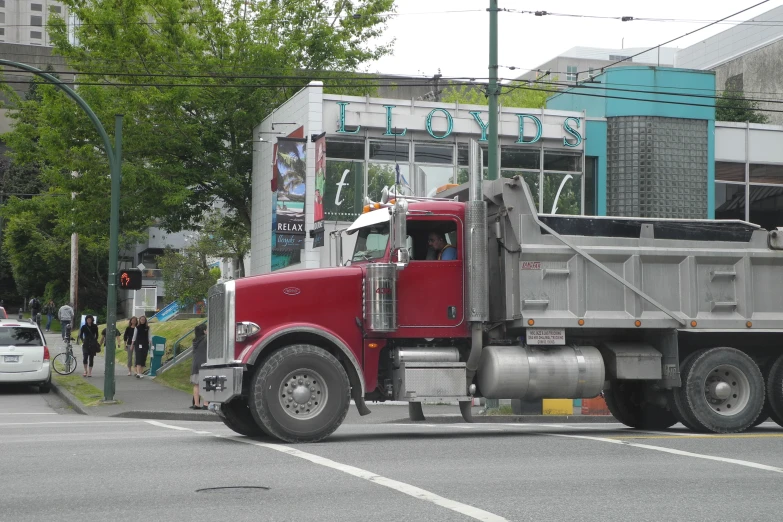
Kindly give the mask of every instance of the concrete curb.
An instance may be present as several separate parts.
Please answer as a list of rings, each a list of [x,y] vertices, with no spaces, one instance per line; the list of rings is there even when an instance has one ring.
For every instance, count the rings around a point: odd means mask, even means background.
[[[186,412],[170,411],[127,411],[111,415],[110,417],[158,420],[198,421],[213,421],[222,422],[218,415],[210,411],[203,411],[199,412],[195,410]]]
[[[582,415],[571,416],[567,415],[494,415],[490,416],[482,415],[474,415],[473,420],[478,423],[523,423],[538,424],[567,423],[575,424],[578,423],[617,423],[618,421],[611,415],[600,416]],[[426,420],[422,421],[411,421],[407,418],[393,421],[389,421],[386,423],[406,423],[415,424],[419,423],[440,424],[465,423],[461,415],[425,415]]]
[[[84,405],[72,394],[63,387],[57,385],[53,378],[51,384],[53,392],[58,396],[78,413],[84,415],[89,415],[89,413]]]

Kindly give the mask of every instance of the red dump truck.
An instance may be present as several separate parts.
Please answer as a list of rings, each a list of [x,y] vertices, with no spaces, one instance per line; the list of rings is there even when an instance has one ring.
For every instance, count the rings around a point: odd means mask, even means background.
[[[247,436],[266,435],[290,442],[320,441],[340,426],[352,401],[362,415],[369,414],[368,401],[407,401],[412,419],[422,419],[422,403],[457,401],[465,420],[470,422],[473,397],[500,399],[587,398],[603,393],[610,410],[621,423],[640,429],[665,429],[679,422],[693,430],[724,433],[742,431],[770,417],[783,426],[783,232],[739,221],[697,221],[538,215],[528,187],[520,177],[472,183],[448,190],[437,198],[391,198],[374,204],[344,232],[357,235],[352,259],[333,268],[281,272],[217,284],[208,295],[208,358],[199,375],[201,392],[231,429]],[[433,233],[457,249],[453,260],[433,259],[428,244]],[[475,146],[471,151],[472,165],[477,165]]]

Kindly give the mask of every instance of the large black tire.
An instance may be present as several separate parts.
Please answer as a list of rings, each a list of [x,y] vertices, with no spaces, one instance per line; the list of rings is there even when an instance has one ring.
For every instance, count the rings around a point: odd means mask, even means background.
[[[646,401],[644,394],[644,383],[638,381],[616,380],[611,382],[610,388],[604,391],[604,397],[609,410],[618,421],[630,427],[645,430],[660,430],[667,429],[677,423],[677,419],[671,412],[664,408]]]
[[[258,423],[254,420],[245,398],[237,397],[226,403],[221,403],[218,415],[227,427],[240,434],[250,437],[264,437],[268,435]]]
[[[696,357],[705,350],[692,353],[682,361],[680,365],[681,387],[672,389],[667,396],[669,407],[676,419],[687,428],[693,431],[702,431],[700,426],[687,407],[687,402],[684,397],[685,381],[686,369],[688,369]]]
[[[756,427],[766,421],[770,417],[771,413],[771,406],[769,398],[765,397],[764,405],[761,412],[757,418],[749,427],[750,428]],[[772,361],[760,368],[762,372],[763,377],[765,384],[768,382],[769,375],[771,370]]]
[[[767,382],[767,399],[770,409],[769,417],[783,428],[783,356],[780,356],[775,363],[771,367]]]
[[[51,389],[51,380],[49,380],[43,383],[42,383],[38,386],[39,390],[39,393],[44,394],[50,393]]]
[[[286,347],[276,352],[265,361],[255,374],[252,382],[250,408],[254,418],[270,435],[287,442],[317,442],[334,432],[344,420],[350,405],[350,384],[346,371],[335,357],[326,351],[314,345],[299,344]]]
[[[765,395],[765,386],[762,373],[754,361],[746,354],[733,348],[719,347],[696,352],[695,357],[682,369],[683,385],[677,394],[684,403],[683,408],[689,417],[698,422],[697,430],[719,433],[732,433],[744,431],[758,418],[764,405]]]

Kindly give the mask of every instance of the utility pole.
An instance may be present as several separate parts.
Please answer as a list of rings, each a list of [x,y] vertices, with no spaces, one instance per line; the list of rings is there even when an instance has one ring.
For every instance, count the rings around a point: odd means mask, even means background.
[[[74,232],[71,237],[71,254],[70,277],[69,299],[74,311],[74,321],[77,317],[76,312],[78,308],[78,267],[79,263],[78,242],[78,233]]]
[[[498,21],[497,17],[498,13],[498,0],[490,0],[489,15],[489,62],[488,73],[489,77],[488,94],[488,109],[489,113],[488,134],[488,179],[493,180],[498,178],[499,173],[498,162],[499,164],[498,141]]]
[[[434,98],[436,102],[440,102],[440,96],[439,81],[442,76],[441,71],[442,70],[438,69],[438,73],[433,77],[434,83]]]

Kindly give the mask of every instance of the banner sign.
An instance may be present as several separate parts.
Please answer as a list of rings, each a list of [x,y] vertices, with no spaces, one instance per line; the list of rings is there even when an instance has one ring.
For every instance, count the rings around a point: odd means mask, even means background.
[[[364,186],[364,161],[335,160],[326,160],[325,183],[323,195],[325,218],[329,220],[349,222],[353,221],[362,213]]]
[[[275,148],[273,175],[274,183],[272,231],[272,271],[276,270],[301,262],[301,250],[304,246],[305,230],[305,191],[306,169],[306,138],[278,138]]]
[[[326,166],[326,143],[325,132],[315,142],[316,159],[315,170],[315,184],[314,209],[314,238],[313,247],[320,247],[324,246],[324,213],[323,198],[325,186]]]

